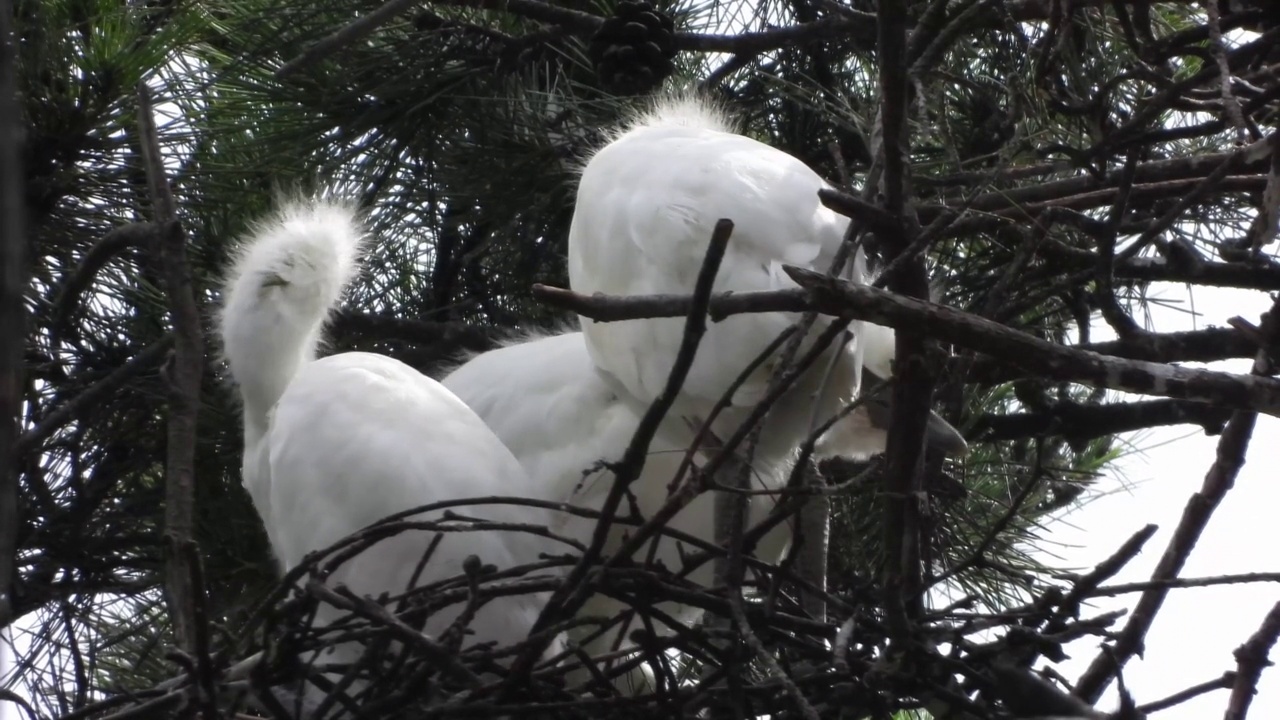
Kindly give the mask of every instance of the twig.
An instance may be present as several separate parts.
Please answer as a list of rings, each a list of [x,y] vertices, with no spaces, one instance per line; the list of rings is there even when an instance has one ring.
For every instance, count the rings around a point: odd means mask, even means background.
[[[547,602],[532,631],[537,632],[558,621],[561,617],[575,613],[591,594],[583,581],[602,554],[614,516],[629,485],[639,477],[644,467],[649,446],[666,414],[674,403],[690,369],[698,346],[706,329],[708,304],[714,281],[733,231],[733,221],[722,219],[716,223],[703,264],[696,281],[680,348],[664,389],[643,416],[622,459],[613,466],[615,478],[602,508],[602,519],[597,525],[588,549],[557,591]],[[536,660],[546,649],[546,643],[531,645],[513,664],[511,677],[516,678],[526,675]]]
[[[1248,133],[1239,101],[1231,90],[1232,74],[1227,59],[1222,33],[1219,0],[1209,0],[1205,3],[1210,39],[1210,51],[1215,61],[1219,75],[1219,88],[1226,117],[1235,131],[1237,145],[1244,145],[1247,141]]]
[[[1220,186],[1229,175],[1243,164],[1245,154],[1241,152],[1230,155],[1217,167],[1187,192],[1179,195],[1176,201],[1137,239],[1116,255],[1115,264],[1124,264],[1135,258],[1145,247],[1182,217],[1190,207],[1203,201],[1211,191]]]
[[[1119,584],[1100,587],[1088,593],[1090,598],[1111,597],[1134,592],[1141,592],[1155,587],[1174,588],[1187,588],[1210,587],[1232,584],[1263,583],[1280,583],[1280,573],[1248,573],[1198,578],[1175,578]]]
[[[818,720],[819,716],[804,694],[783,670],[769,649],[765,648],[751,628],[742,606],[743,602],[740,593],[729,597],[729,607],[733,617],[739,628],[744,640],[753,652],[765,665],[769,672],[770,676],[781,680],[788,696],[791,698],[805,720]]]
[[[588,13],[537,0],[434,0],[435,4],[449,6],[503,11],[517,16],[560,26],[580,34],[587,34],[596,31],[604,21],[602,17]]]
[[[1234,653],[1237,663],[1237,671],[1224,720],[1245,720],[1251,701],[1257,690],[1257,685],[1265,668],[1273,664],[1268,656],[1280,636],[1280,601],[1273,606],[1256,632],[1242,645]]]
[[[1221,689],[1229,689],[1234,681],[1234,673],[1229,672],[1216,679],[1195,685],[1161,699],[1138,706],[1137,710],[1142,713],[1148,715],[1173,707],[1210,692]]]
[[[1189,499],[1182,518],[1152,576],[1156,582],[1176,577],[1216,508],[1232,485],[1243,463],[1257,415],[1249,411],[1236,411],[1218,443],[1217,458],[1206,476],[1203,488]],[[1156,586],[1144,592],[1126,625],[1119,635],[1113,653],[1099,653],[1076,684],[1076,694],[1092,704],[1096,702],[1120,668],[1141,649],[1143,641],[1168,592],[1168,587]]]
[[[185,234],[177,215],[177,206],[165,173],[161,148],[148,89],[143,80],[137,88],[140,145],[159,234],[154,245],[161,259],[174,335],[174,359],[168,376],[169,408],[165,478],[165,533],[174,539],[166,548],[175,550],[194,540],[195,457],[197,424],[204,359],[202,327],[185,248]],[[166,587],[178,647],[189,653],[193,651],[196,632],[196,589],[191,586],[192,570],[182,552],[168,552],[166,556]]]
[[[1175,706],[1211,692],[1230,688],[1235,679],[1235,673],[1225,673],[1220,677],[1198,684],[1155,701],[1144,703],[1138,706],[1138,712],[1148,716]]]
[[[12,10],[0,10],[0,629],[6,628],[14,617],[18,525],[18,440],[23,384],[23,349],[25,345],[25,296],[28,284],[24,253],[27,244],[24,225],[25,185],[21,161],[22,113],[17,87],[17,54]]]
[[[332,34],[316,42],[299,56],[281,66],[275,73],[276,79],[283,79],[303,68],[367,36],[400,14],[418,4],[418,0],[389,0],[384,5],[358,18]]]
[[[379,626],[384,627],[396,638],[421,650],[432,661],[439,664],[441,668],[469,686],[478,686],[482,684],[481,679],[463,665],[445,648],[424,634],[415,630],[391,614],[384,606],[367,598],[357,596],[349,591],[341,593],[313,580],[306,585],[307,592],[324,602],[374,622]]]

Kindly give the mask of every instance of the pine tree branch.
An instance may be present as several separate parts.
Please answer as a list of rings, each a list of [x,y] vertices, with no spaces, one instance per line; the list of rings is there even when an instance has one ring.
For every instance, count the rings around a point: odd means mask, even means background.
[[[915,329],[923,334],[990,355],[1045,378],[1076,382],[1094,387],[1212,403],[1280,416],[1280,383],[1271,378],[1232,374],[1115,358],[1053,344],[968,313],[833,279],[814,272],[789,266],[784,269],[797,282],[812,292],[813,305],[830,314],[846,315],[893,327]]]
[[[420,0],[390,0],[382,6],[360,17],[328,36],[318,41],[299,56],[281,66],[275,73],[277,79],[283,79],[295,73],[302,68],[308,66],[369,35],[402,13],[417,5]]]
[[[1271,608],[1256,632],[1242,645],[1234,653],[1237,663],[1237,671],[1224,720],[1245,720],[1251,701],[1257,693],[1257,685],[1265,668],[1272,664],[1268,657],[1280,636],[1280,601]]]
[[[1200,330],[1153,334],[1119,340],[1068,346],[1075,349],[1128,359],[1168,363],[1194,362],[1207,363],[1249,357],[1256,355],[1257,345],[1245,335],[1230,327],[1217,327]],[[993,357],[987,356],[975,358],[969,377],[970,382],[991,385],[1006,382],[1026,375]]]
[[[50,322],[50,346],[56,348],[66,330],[72,315],[79,306],[80,298],[91,286],[99,271],[111,260],[127,250],[147,246],[159,229],[151,222],[135,222],[116,227],[106,234],[85,253],[76,267],[62,284],[53,305]]]
[[[19,438],[16,448],[17,458],[36,450],[39,444],[78,417],[88,407],[100,402],[112,392],[144,372],[153,368],[159,364],[173,345],[173,335],[167,335],[150,345],[75,396],[48,412]]]
[[[362,313],[348,308],[333,314],[327,327],[327,336],[340,345],[372,341],[380,343],[394,341],[409,343],[423,348],[426,358],[421,364],[431,367],[417,367],[421,371],[431,373],[440,371],[440,365],[447,367],[469,353],[476,353],[493,349],[502,338],[510,335],[513,329],[498,327],[485,327],[463,322],[440,322],[407,318],[384,314]],[[413,364],[410,357],[397,358]]]
[[[1179,181],[1202,181],[1225,163],[1229,162],[1237,175],[1259,175],[1263,183],[1271,156],[1272,140],[1263,139],[1231,152],[1198,154],[1184,157],[1140,163],[1135,166],[1133,180],[1138,186]],[[968,206],[975,212],[994,213],[1037,204],[1060,204],[1064,199],[1104,190],[1117,190],[1121,179],[1116,173],[1101,177],[1087,175],[1045,182],[1034,185],[982,193],[970,200]],[[923,206],[921,210],[922,223],[932,222],[933,214],[940,211],[939,206]],[[963,176],[970,182],[977,180],[982,176]],[[1099,203],[1106,204],[1101,200],[1112,196],[1099,196]],[[1047,170],[1056,166],[1035,166]]]
[[[198,633],[196,593],[202,591],[191,583],[197,571],[190,566],[188,556],[178,550],[194,542],[195,464],[197,425],[204,360],[202,325],[192,283],[192,274],[186,253],[186,236],[177,214],[177,206],[165,171],[161,147],[149,93],[144,81],[138,85],[138,110],[140,145],[149,186],[156,225],[160,231],[153,247],[160,259],[174,334],[174,355],[167,376],[169,395],[165,474],[165,534],[170,538],[166,544],[165,581],[175,637],[179,648],[189,654],[195,651]]]
[[[18,444],[23,387],[23,354],[26,319],[25,300],[28,284],[25,251],[27,244],[24,224],[25,194],[20,139],[25,135],[17,84],[17,58],[16,39],[12,25],[13,11],[11,4],[5,3],[0,9],[0,630],[6,628],[15,616],[17,572],[17,556],[19,481]]]
[[[709,316],[714,320],[740,313],[814,310],[838,317],[849,317],[897,328],[910,328],[933,338],[993,356],[999,363],[1049,379],[1069,381],[1100,388],[1216,404],[1238,409],[1252,409],[1280,417],[1280,380],[1189,368],[1139,360],[1128,360],[1087,350],[1054,344],[969,313],[830,278],[811,271],[788,266],[784,269],[806,289],[716,294],[709,303]],[[571,291],[537,285],[534,294],[545,301],[600,321],[679,316],[688,312],[689,296],[662,295],[629,297],[583,296]]]
[[[975,420],[971,431],[978,441],[997,441],[1051,435],[1062,436],[1070,442],[1078,442],[1142,429],[1191,423],[1202,427],[1208,435],[1220,434],[1230,415],[1230,410],[1202,403],[1163,399],[1135,402],[1094,405],[1072,402],[1057,402],[1041,411],[1034,412],[982,415]]]
[[[883,532],[887,558],[880,571],[886,599],[886,610],[890,634],[900,652],[910,633],[910,627],[924,607],[923,547],[928,545],[919,494],[922,489],[925,427],[932,396],[935,375],[925,359],[931,344],[927,335],[905,328],[896,335],[895,381],[892,387],[892,412],[885,451]],[[928,297],[929,290],[923,257],[911,253],[920,228],[913,208],[907,206],[911,195],[909,169],[906,163],[910,148],[908,66],[907,49],[908,17],[904,3],[880,3],[877,8],[877,56],[880,96],[879,111],[881,177],[879,185],[885,213],[894,219],[896,228],[881,236],[897,269],[884,272],[895,291],[911,297]]]

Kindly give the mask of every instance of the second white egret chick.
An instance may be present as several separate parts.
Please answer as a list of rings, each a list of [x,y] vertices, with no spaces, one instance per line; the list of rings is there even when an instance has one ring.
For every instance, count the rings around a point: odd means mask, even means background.
[[[604,379],[595,368],[581,331],[554,335],[532,335],[470,358],[443,378],[442,383],[468,404],[519,459],[533,481],[532,497],[600,510],[614,477],[600,461],[617,461],[628,446],[647,407]],[[646,518],[651,517],[668,501],[670,485],[694,437],[693,428],[679,417],[668,415],[651,444],[642,473],[630,487],[638,510]],[[715,545],[715,491],[698,495],[667,523],[666,527],[709,545]],[[780,454],[757,453],[752,463],[752,490],[780,491],[795,461],[794,448]],[[884,450],[886,412],[880,407],[874,412],[856,414],[864,455]],[[770,563],[779,561],[793,535],[792,518],[759,537],[753,556]],[[659,540],[654,558],[672,572],[681,571],[687,558],[701,548],[665,536]],[[626,609],[621,602],[597,593],[582,609],[579,616],[614,618]],[[566,515],[558,526],[566,536],[588,543],[595,528],[595,520]],[[778,496],[766,493],[750,497],[748,526],[758,525],[773,510]],[[618,637],[626,638],[641,623],[636,620],[584,647],[590,655],[607,652]],[[699,608],[668,602],[655,607],[685,625],[692,625],[702,612]],[[633,527],[616,524],[604,549],[606,556],[616,553]],[[705,588],[713,583],[711,562],[688,574],[689,581]],[[629,693],[652,684],[644,671],[616,684]],[[695,454],[695,463],[704,466],[712,449]],[[661,633],[671,630],[655,619],[654,628]],[[648,550],[641,550],[634,559],[643,563]]]

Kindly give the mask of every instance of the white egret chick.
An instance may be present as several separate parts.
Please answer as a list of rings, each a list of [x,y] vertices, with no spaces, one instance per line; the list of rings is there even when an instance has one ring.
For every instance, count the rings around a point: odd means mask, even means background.
[[[592,156],[583,170],[569,241],[569,271],[573,289],[585,294],[691,293],[717,219],[729,218],[736,224],[714,290],[753,291],[795,286],[781,268],[791,264],[826,270],[843,239],[849,221],[821,205],[817,192],[828,185],[796,158],[732,132],[728,121],[716,108],[694,97],[665,97]],[[582,318],[583,332],[528,339],[476,356],[445,377],[443,383],[478,413],[523,464],[541,497],[599,509],[613,478],[598,463],[620,459],[645,410],[665,385],[683,335],[684,318],[598,323]],[[640,513],[649,518],[667,501],[670,483],[694,436],[689,421],[702,421],[738,375],[798,314],[740,315],[709,325],[680,398],[652,444],[643,473],[631,486]],[[892,329],[855,323],[855,344],[830,349],[774,407],[765,424],[752,464],[752,490],[778,491],[784,483],[814,418],[824,422],[858,394],[863,366],[884,378],[891,376],[894,342]],[[884,450],[887,424],[886,397],[875,406],[854,412],[825,435],[819,453],[864,457]],[[776,365],[768,362],[740,390],[712,428],[725,439],[739,427],[763,395]],[[704,493],[677,514],[666,527],[714,543],[714,493]],[[780,559],[794,532],[785,522],[760,538],[754,556],[770,563]],[[940,417],[930,415],[928,443],[949,452],[964,452],[964,438]],[[690,548],[664,538],[654,558],[671,570],[680,569]],[[750,499],[748,525],[758,524],[774,507],[777,495],[761,494]],[[617,616],[619,603],[597,594],[582,611],[583,615]],[[684,623],[695,621],[700,610],[667,603],[658,608]],[[569,535],[585,540],[594,527],[579,520],[568,520]],[[689,577],[694,583],[710,586],[712,567],[708,562]],[[859,252],[850,271],[856,280],[865,281],[865,259]],[[621,545],[622,529],[616,528],[604,553],[616,552]],[[608,644],[605,638],[587,649],[598,653]]]
[[[470,358],[443,378],[442,383],[472,408],[517,457],[532,479],[534,497],[599,510],[614,478],[599,462],[619,459],[629,443],[647,406],[606,381],[594,366],[581,331],[553,335],[532,335]],[[630,487],[641,515],[651,518],[668,499],[669,486],[694,438],[692,427],[680,418],[668,415],[651,444],[642,474]],[[668,522],[666,527],[712,545],[715,540],[714,491],[699,495]],[[782,454],[757,453],[753,461],[752,490],[780,490],[794,463],[794,449]],[[766,532],[755,545],[754,556],[766,562],[779,562],[793,536],[792,519]],[[677,572],[698,549],[665,536],[659,540],[654,560]],[[884,450],[884,412],[853,414],[866,433],[865,444]],[[619,601],[597,594],[581,609],[580,616],[615,617],[625,609]],[[584,543],[590,540],[595,521],[566,515],[560,520],[559,531]],[[775,507],[777,495],[761,494],[749,499],[748,527],[761,523]],[[685,625],[693,624],[702,612],[696,607],[661,602],[657,608]],[[688,575],[690,581],[705,587],[712,585],[712,563],[705,563]],[[604,551],[607,556],[619,550],[627,526],[615,525]],[[591,655],[605,652],[619,635],[611,632],[585,647]],[[638,676],[618,685],[631,692],[650,681]],[[634,620],[621,631],[623,638],[640,623]],[[708,452],[695,455],[696,464],[706,464]],[[654,625],[659,632],[670,630],[655,618]],[[644,561],[644,550],[635,560]]]
[[[586,295],[691,294],[715,225],[723,217],[736,224],[714,285],[714,291],[761,291],[797,287],[781,269],[786,263],[826,273],[842,242],[850,220],[821,205],[818,192],[830,186],[796,157],[734,132],[727,116],[710,102],[694,95],[668,95],[635,119],[590,158],[582,171],[568,242],[570,287]],[[890,364],[894,349],[892,329],[865,333],[865,323],[852,324],[853,343],[834,343],[774,407],[761,438],[761,453],[775,457],[791,451],[808,435],[814,420],[825,421],[859,393],[864,354],[872,367]],[[583,317],[581,323],[591,358],[606,377],[643,403],[655,399],[666,383],[683,336],[684,318],[662,318],[603,323]],[[799,319],[799,313],[742,314],[709,324],[673,412],[703,421],[739,374],[779,333]],[[719,438],[730,436],[765,393],[778,362],[777,354],[735,392],[731,407],[712,426]],[[855,416],[836,424],[823,438],[824,451],[838,455],[867,455],[881,450],[884,437],[869,437],[865,423]],[[929,421],[932,440],[946,451],[964,452],[964,440],[936,415]],[[859,252],[848,271],[854,282],[866,282],[865,258]]]
[[[244,439],[243,483],[265,525],[273,552],[285,571],[295,566],[309,553],[324,548],[389,515],[434,502],[494,495],[519,495],[534,487],[518,461],[472,410],[444,387],[399,361],[378,354],[351,352],[315,359],[323,323],[358,270],[363,233],[353,211],[342,204],[318,201],[292,203],[261,223],[245,243],[226,281],[220,327],[227,360],[243,401]],[[446,533],[418,580],[421,585],[460,574],[470,554],[503,570],[538,561],[540,553],[564,552],[564,545],[526,532],[485,530]],[[330,586],[342,583],[360,597],[404,592],[435,532],[410,531],[385,539],[342,565],[329,579]],[[494,598],[480,608],[464,646],[493,641],[505,646],[525,639],[546,598],[527,594]],[[490,504],[456,508],[458,513],[493,521],[550,526],[552,514],[534,507]],[[435,637],[457,618],[463,602],[432,615],[424,630]],[[349,662],[360,655],[361,648],[347,643],[325,661]],[[346,612],[321,602],[316,623],[325,626]],[[439,518],[438,512],[414,519]]]
[[[502,347],[476,355],[444,377],[441,383],[469,405],[517,457],[532,479],[536,498],[600,510],[614,478],[599,462],[618,460],[632,439],[646,406],[618,391],[595,370],[580,331],[554,335],[534,335],[517,339]],[[649,517],[665,503],[670,483],[693,440],[692,429],[679,418],[668,417],[653,440],[642,475],[631,485],[640,512]],[[700,495],[669,522],[667,527],[709,542],[713,541],[714,500],[710,493]],[[563,515],[556,531],[586,544],[597,526],[594,519]],[[596,593],[581,610],[578,616],[614,618],[627,608],[620,602]],[[583,646],[592,656],[609,651],[621,632],[622,648],[632,645],[625,637],[641,623],[637,619]],[[774,561],[780,556],[791,533],[785,523],[767,535],[757,549],[757,555]],[[674,572],[683,566],[681,543],[662,537],[655,559]],[[696,621],[701,609],[663,602],[658,608],[686,625]],[[603,552],[608,555],[619,550],[627,526],[615,524]],[[638,676],[618,682],[618,688],[631,693],[647,683],[649,678]],[[706,563],[689,578],[705,586],[711,583],[712,563]],[[773,503],[753,503],[751,522],[760,522]],[[778,486],[785,477],[769,476],[764,486]],[[655,619],[656,630],[666,629]],[[685,554],[698,548],[684,547]]]

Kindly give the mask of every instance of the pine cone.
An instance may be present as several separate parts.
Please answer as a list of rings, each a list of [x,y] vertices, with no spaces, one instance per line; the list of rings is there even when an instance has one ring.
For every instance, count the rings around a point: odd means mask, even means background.
[[[641,94],[653,89],[674,72],[674,22],[670,16],[654,8],[650,3],[625,1],[618,4],[614,16],[606,20],[591,39],[588,48],[588,53],[603,87],[619,94]]]

